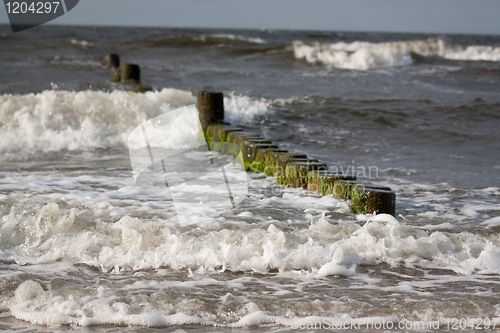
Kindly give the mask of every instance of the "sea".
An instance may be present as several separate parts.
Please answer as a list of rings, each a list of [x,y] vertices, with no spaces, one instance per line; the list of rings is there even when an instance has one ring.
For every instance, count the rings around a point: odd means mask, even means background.
[[[18,332],[212,332],[469,331],[498,331],[500,327],[500,36],[253,30],[173,29],[161,28],[42,26],[13,35],[8,25],[0,28],[0,330]],[[275,178],[247,172],[248,194],[236,207],[215,215],[208,214],[194,223],[181,223],[170,196],[135,183],[129,151],[129,135],[147,121],[195,103],[197,90],[224,92],[225,121],[256,133],[291,152],[307,155],[363,182],[391,188],[397,195],[396,215],[353,214],[349,202],[278,185]],[[121,62],[140,65],[142,83],[151,86],[153,91],[134,93],[129,85],[113,82],[111,70],[105,67],[109,53],[120,54]]]

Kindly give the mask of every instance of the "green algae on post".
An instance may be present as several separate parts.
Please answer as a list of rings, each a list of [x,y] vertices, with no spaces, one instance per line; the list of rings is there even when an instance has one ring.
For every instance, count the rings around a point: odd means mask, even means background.
[[[370,214],[374,213],[379,214],[383,213],[395,216],[396,202],[396,195],[393,191],[385,189],[365,187],[360,187],[352,191],[351,204],[352,210],[356,213]]]
[[[316,192],[323,195],[332,195],[334,190],[334,185],[335,181],[342,180],[346,180],[355,181],[357,177],[350,176],[346,176],[342,174],[332,172],[325,170],[314,170],[309,172],[308,177],[308,182],[307,189],[313,192]]]
[[[266,176],[274,176],[276,173],[276,164],[278,159],[283,158],[292,158],[307,159],[307,156],[303,154],[299,154],[286,152],[270,152],[270,153],[266,155],[265,164],[266,164],[265,169],[264,171]]]
[[[277,178],[277,182],[280,184],[286,184],[286,177],[287,179],[286,171],[287,165],[291,163],[296,163],[300,162],[305,163],[318,163],[318,160],[314,159],[294,158],[280,158],[276,160],[275,165],[275,175]]]
[[[275,160],[275,163],[273,167],[274,173],[273,175],[277,177],[277,180],[278,184],[285,185],[286,183],[286,167],[289,163],[300,162],[317,162],[317,160],[310,160],[306,158],[279,158]]]
[[[382,213],[395,214],[395,193],[388,187],[367,186],[357,182],[354,175],[350,176],[337,172],[329,172],[326,164],[321,163],[315,159],[308,159],[306,155],[293,153],[280,149],[270,141],[264,139],[255,133],[246,131],[242,128],[230,126],[223,122],[223,107],[215,105],[213,109],[222,110],[222,118],[210,117],[211,111],[204,115],[212,122],[203,128],[207,141],[215,150],[225,154],[236,156],[242,154],[244,164],[246,171],[264,172],[266,176],[275,176],[278,184],[294,188],[304,188],[322,195],[332,195],[335,199],[351,200],[352,210],[357,213]],[[200,96],[205,97],[210,101],[217,99],[217,104],[222,103],[222,93],[214,93],[198,92],[198,98],[200,106]],[[202,118],[202,107],[200,113],[200,121]]]
[[[272,152],[279,152],[286,153],[289,151],[277,148],[259,148],[256,155],[255,160],[251,163],[250,168],[251,171],[258,172],[264,172],[266,168],[267,164],[266,163],[267,154],[271,153]]]
[[[286,165],[285,174],[285,182],[289,187],[300,188],[306,188],[308,183],[308,176],[310,171],[317,170],[327,170],[327,164],[317,162],[317,160],[309,160],[304,162],[291,162]]]
[[[229,139],[229,134],[235,132],[243,132],[243,129],[239,127],[230,126],[224,125],[225,126],[221,126],[219,130],[219,140],[222,142],[230,142]]]
[[[351,199],[352,189],[356,186],[363,186],[363,184],[355,181],[347,180],[336,180],[338,181],[334,181],[333,192],[333,197],[336,199],[343,200],[347,200]]]
[[[207,127],[207,141],[209,137],[212,142],[227,142],[227,137],[230,132],[235,132],[242,131],[244,130],[238,127],[235,127],[222,124],[212,124]]]
[[[248,142],[243,144],[243,158],[245,166],[246,171],[252,170],[252,166],[255,162],[255,158],[259,149],[278,149],[278,147],[272,144],[260,143],[250,142]],[[257,163],[258,166],[261,163]]]
[[[245,161],[252,162],[256,159],[257,151],[262,148],[263,149],[280,149],[275,145],[271,143],[258,143],[254,141],[249,141],[251,142],[245,142],[243,145],[243,154]]]

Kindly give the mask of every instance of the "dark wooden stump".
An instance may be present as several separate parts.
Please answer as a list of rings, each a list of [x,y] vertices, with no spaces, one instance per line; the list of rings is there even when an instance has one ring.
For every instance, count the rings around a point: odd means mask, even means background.
[[[108,57],[108,67],[112,69],[119,68],[120,66],[120,58],[118,54],[109,54]]]
[[[365,187],[360,187],[353,190],[351,200],[352,208],[355,213],[371,214],[374,213],[379,214],[383,213],[395,216],[396,204],[396,195],[393,191],[385,189]]]
[[[227,140],[227,141],[235,144],[241,147],[244,142],[248,140],[262,140],[264,139],[257,134],[252,132],[243,131],[239,131],[241,132],[232,132],[228,133]]]
[[[338,180],[334,182],[333,191],[333,197],[336,199],[342,200],[346,200],[351,199],[351,197],[352,191],[354,187],[360,187],[364,186],[364,185],[358,182],[350,180]]]
[[[197,101],[200,121],[203,129],[203,132],[206,133],[207,127],[212,124],[220,124],[224,123],[224,115],[223,94],[220,92],[216,92],[199,91],[197,94]]]
[[[140,83],[140,69],[138,65],[134,64],[123,64],[121,67],[121,81],[125,83]]]

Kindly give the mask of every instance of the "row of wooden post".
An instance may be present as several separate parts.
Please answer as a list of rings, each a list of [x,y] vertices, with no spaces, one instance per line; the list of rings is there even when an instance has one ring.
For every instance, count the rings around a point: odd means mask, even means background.
[[[205,135],[208,141],[233,143],[240,147],[245,165],[246,170],[263,172],[267,175],[277,176],[277,183],[293,187],[301,187],[322,195],[331,195],[338,199],[350,199],[352,210],[357,213],[383,213],[395,215],[396,209],[396,195],[390,188],[364,184],[356,181],[355,177],[328,172],[326,164],[313,159],[308,159],[306,155],[289,153],[254,133],[251,133],[240,127],[231,126],[224,122],[224,116],[223,93],[217,92],[198,91],[197,99],[200,121]]]
[[[110,54],[108,57],[108,66],[112,71],[116,79],[119,77],[121,82],[127,83],[132,82],[136,83],[140,83],[140,69],[139,65],[135,64],[122,64],[120,67],[120,58],[118,54]]]
[[[131,64],[127,63],[120,66],[120,58],[118,54],[108,54],[108,63],[107,67],[109,67],[113,74],[113,81],[118,82],[120,81],[129,85],[133,88],[133,91],[142,93],[145,92],[153,90],[151,87],[143,84],[141,84],[141,73],[139,65],[135,64]]]

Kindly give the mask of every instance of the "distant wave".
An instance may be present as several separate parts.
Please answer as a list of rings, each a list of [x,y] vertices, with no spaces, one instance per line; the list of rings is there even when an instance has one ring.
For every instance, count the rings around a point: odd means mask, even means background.
[[[263,44],[267,44],[267,41],[261,38],[255,37],[251,37],[242,35],[225,33],[227,34],[220,33],[222,34],[203,34],[191,35],[187,34],[177,35],[166,35],[159,37],[153,38],[153,43],[161,45],[166,44],[171,46],[174,45],[183,46],[187,46],[199,44],[209,44],[207,45],[215,44],[234,43]]]
[[[293,42],[293,50],[295,58],[300,59],[304,59],[309,63],[326,65],[345,69],[364,70],[376,68],[411,65],[414,61],[414,54],[425,56],[439,57],[454,60],[479,61],[500,61],[500,47],[484,46],[479,45],[475,46],[462,46],[448,43],[440,39],[429,39],[427,40],[400,42],[374,43],[357,41],[352,43],[343,43],[345,42],[331,43],[309,42],[297,41]]]
[[[262,44],[268,43],[266,41],[260,38],[256,38],[248,37],[240,35],[226,34],[215,34],[211,35],[207,35],[203,37],[208,38],[224,39],[241,41],[253,43]]]

